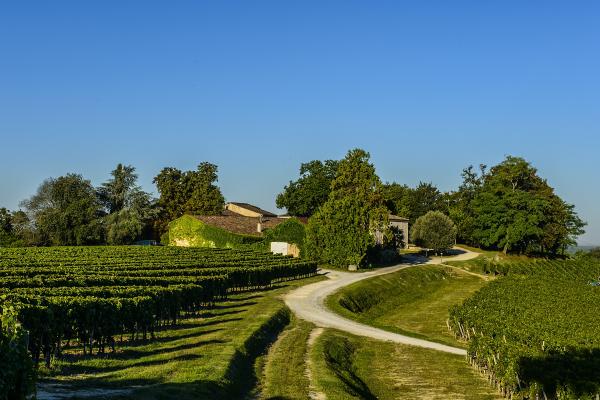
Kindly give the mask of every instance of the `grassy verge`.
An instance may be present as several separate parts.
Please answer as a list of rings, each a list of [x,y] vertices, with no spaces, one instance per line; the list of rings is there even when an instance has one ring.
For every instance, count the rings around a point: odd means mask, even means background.
[[[51,369],[40,371],[45,382],[65,384],[76,395],[78,390],[89,390],[93,388],[125,388],[131,391],[122,397],[130,399],[159,399],[176,398],[180,400],[203,398],[219,399],[239,398],[250,391],[257,381],[254,366],[256,358],[273,342],[289,321],[290,314],[280,297],[288,290],[323,278],[319,277],[283,283],[272,290],[234,295],[227,301],[206,312],[199,318],[182,321],[176,328],[160,332],[157,339],[151,342],[129,343],[113,353],[103,356],[83,357],[77,349],[67,352],[62,360],[56,362]],[[111,397],[109,392],[102,397]]]
[[[363,338],[333,330],[326,330],[314,346],[311,356],[318,369],[316,377],[318,389],[326,395],[328,399],[336,400],[349,399],[454,399],[475,400],[500,399],[501,397],[488,385],[486,380],[476,372],[465,362],[463,357],[420,348]]]
[[[478,277],[444,266],[427,265],[408,268],[397,272],[368,279],[346,287],[325,299],[329,308],[346,317],[367,324],[391,331],[455,346],[465,346],[465,344],[457,341],[447,328],[448,309],[455,304],[459,304],[484,285],[485,281]]]
[[[262,399],[304,400],[309,398],[309,382],[306,373],[306,366],[307,342],[314,325],[302,320],[292,317],[291,323],[282,333],[270,349],[265,359],[261,383]]]
[[[316,388],[330,400],[361,399],[375,399],[368,386],[359,376],[355,363],[355,357],[362,343],[369,340],[359,339],[351,335],[334,330],[325,330],[312,347],[310,355],[314,369],[313,373]]]

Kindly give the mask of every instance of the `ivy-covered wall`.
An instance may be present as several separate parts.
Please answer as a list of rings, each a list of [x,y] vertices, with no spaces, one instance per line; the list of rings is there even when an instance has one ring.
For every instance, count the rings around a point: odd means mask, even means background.
[[[199,247],[230,248],[246,247],[251,244],[255,243],[262,242],[263,238],[247,235],[235,234],[214,226],[208,225],[197,219],[189,215],[185,215],[169,223],[168,235],[161,239],[169,245],[173,245]]]

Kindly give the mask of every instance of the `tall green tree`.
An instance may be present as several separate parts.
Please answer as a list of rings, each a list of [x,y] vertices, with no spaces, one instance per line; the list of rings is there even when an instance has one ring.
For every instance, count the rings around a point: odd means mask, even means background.
[[[44,181],[32,197],[22,202],[22,205],[26,210],[35,230],[35,243],[42,245],[77,245],[102,243],[104,230],[102,223],[102,206],[90,181],[77,174],[68,174],[58,178],[51,178]]]
[[[487,170],[487,165],[480,164],[478,171],[471,165],[464,169],[461,174],[463,181],[457,191],[446,194],[446,199],[448,203],[448,213],[452,220],[456,223],[457,229],[457,238],[462,243],[471,244],[476,244],[473,240],[474,222],[476,217],[472,205],[474,198],[478,195],[482,188]]]
[[[379,232],[385,235],[388,231],[387,211],[382,194],[382,185],[374,167],[370,162],[370,154],[360,149],[355,149],[348,152],[347,156],[339,163],[336,176],[331,185],[331,191],[326,202],[321,206],[309,220],[305,245],[308,256],[340,267],[351,265],[360,265],[364,259],[370,246],[375,245],[375,233]]]
[[[276,204],[278,208],[286,208],[290,215],[299,216],[312,216],[320,206],[327,201],[331,188],[331,184],[335,177],[338,169],[339,161],[331,160],[324,161],[314,160],[300,165],[300,178],[295,181],[291,181],[276,198]]]
[[[574,243],[577,236],[582,234],[585,224],[577,215],[573,206],[566,203],[555,194],[553,188],[537,174],[537,170],[525,160],[518,157],[508,156],[503,162],[493,168],[485,175],[482,186],[472,201],[472,210],[475,217],[473,223],[473,241],[484,247],[497,248],[505,252],[532,252],[548,254],[555,254],[566,251],[566,247]]]
[[[151,195],[141,189],[137,182],[138,177],[133,166],[119,164],[111,173],[112,178],[102,184],[98,190],[98,194],[108,214],[105,219],[106,237],[107,243],[112,245],[129,244],[140,238],[145,228],[156,216],[156,210],[153,206],[153,201]]]
[[[160,195],[158,203],[163,211],[163,218],[169,221],[177,218],[186,213],[190,213],[202,215],[217,215],[223,211],[225,201],[220,189],[216,184],[218,180],[218,166],[207,162],[202,162],[195,171],[182,171],[172,167],[165,168],[153,179]]]

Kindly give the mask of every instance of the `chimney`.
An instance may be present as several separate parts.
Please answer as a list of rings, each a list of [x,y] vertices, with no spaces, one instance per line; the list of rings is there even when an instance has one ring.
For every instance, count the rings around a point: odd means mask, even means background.
[[[258,233],[262,233],[262,224],[263,218],[262,214],[261,214],[258,219],[257,227],[257,231]]]

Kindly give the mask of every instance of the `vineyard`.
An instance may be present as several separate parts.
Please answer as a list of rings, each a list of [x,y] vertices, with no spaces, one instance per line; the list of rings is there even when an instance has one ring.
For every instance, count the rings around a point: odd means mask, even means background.
[[[114,351],[116,346],[128,339],[152,339],[159,328],[176,324],[179,319],[188,316],[197,316],[200,310],[226,298],[230,292],[266,288],[277,282],[311,276],[316,273],[316,264],[296,259],[248,250],[154,247],[61,247],[55,248],[34,248],[0,249],[0,303],[3,325],[3,337],[7,340],[16,334],[6,321],[17,321],[20,329],[26,333],[28,350],[35,364],[43,360],[49,366],[53,357],[59,357],[65,348],[74,345],[80,346],[84,354],[91,355]],[[9,364],[0,366],[0,370],[6,370]],[[14,357],[15,363],[23,362]]]
[[[457,335],[469,341],[468,358],[506,397],[531,399],[544,398],[573,399],[596,399],[600,391],[600,289],[592,284],[600,275],[600,263],[591,261],[565,261],[540,260],[534,261],[493,262],[485,260],[483,268],[486,272],[503,275],[484,287],[460,306],[453,307],[450,314],[450,326]]]

